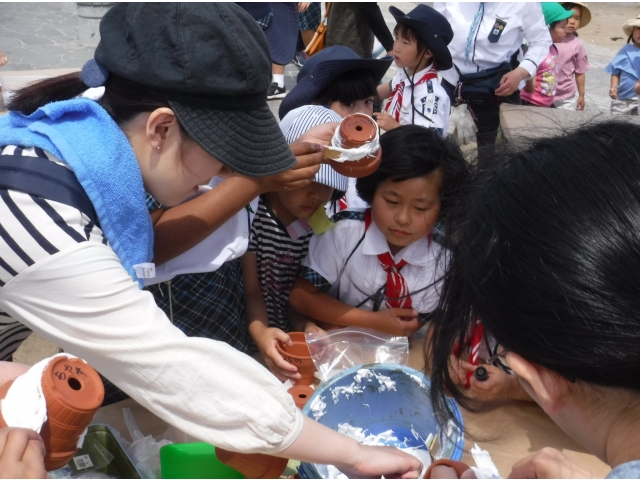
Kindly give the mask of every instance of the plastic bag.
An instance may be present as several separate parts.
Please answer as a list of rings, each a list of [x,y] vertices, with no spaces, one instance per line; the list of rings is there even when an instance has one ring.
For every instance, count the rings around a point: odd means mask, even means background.
[[[342,371],[357,365],[372,363],[396,363],[406,365],[409,358],[409,345],[408,338],[404,336],[394,336],[370,329],[358,327],[348,327],[346,328],[316,333],[307,333],[305,336],[310,353],[317,370],[316,375],[321,381],[325,381]]]
[[[137,468],[143,478],[161,478],[159,451],[162,446],[174,443],[166,439],[156,441],[152,435],[144,436],[138,427],[129,408],[123,408],[123,417],[132,439],[131,443],[125,447],[126,452]]]
[[[116,478],[98,471],[105,468],[113,461],[114,457],[105,447],[96,442],[92,447],[90,451],[83,450],[77,453],[68,464],[59,469],[49,472],[49,478],[56,479],[82,479],[86,478],[103,479]]]

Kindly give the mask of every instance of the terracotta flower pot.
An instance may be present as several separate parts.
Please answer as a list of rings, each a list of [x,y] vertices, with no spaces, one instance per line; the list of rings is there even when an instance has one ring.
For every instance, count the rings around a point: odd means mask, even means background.
[[[97,372],[90,366],[79,358],[55,357],[45,369],[42,376],[42,388],[46,403],[47,411],[47,419],[40,432],[46,448],[45,467],[48,471],[60,468],[70,461],[78,450],[77,446],[78,438],[88,426],[102,402],[104,397],[104,386]],[[0,387],[0,400],[5,397],[15,379],[6,383]],[[0,413],[0,428],[8,426]]]
[[[289,335],[293,343],[291,346],[280,343],[276,343],[276,348],[286,361],[298,368],[298,371],[301,375],[301,379],[295,382],[299,385],[310,385],[313,381],[316,369],[310,354],[305,338],[304,333],[300,332],[290,332]]]
[[[215,450],[218,460],[241,473],[249,479],[275,478],[279,478],[286,468],[288,461],[287,459],[263,454],[247,454],[232,452],[216,447]]]
[[[314,389],[307,385],[296,385],[288,389],[288,393],[293,397],[295,403],[298,408],[302,409],[310,397],[314,394]]]
[[[376,122],[370,117],[361,113],[355,113],[344,118],[340,125],[340,135],[343,139],[342,148],[357,148],[375,139],[378,132],[378,127]],[[382,152],[380,147],[372,156],[368,156],[356,161],[337,162],[329,157],[329,163],[334,170],[343,175],[350,177],[358,178],[367,176],[374,172],[380,166]]]

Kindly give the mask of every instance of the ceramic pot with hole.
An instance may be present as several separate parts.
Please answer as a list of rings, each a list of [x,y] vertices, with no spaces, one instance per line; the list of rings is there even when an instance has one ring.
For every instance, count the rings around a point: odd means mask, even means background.
[[[308,400],[314,393],[314,389],[307,385],[296,385],[288,389],[288,393],[292,396],[297,407],[301,409],[303,408]]]
[[[78,439],[91,422],[95,414],[101,405],[104,397],[104,388],[101,378],[93,368],[79,358],[55,357],[46,367],[42,376],[42,390],[45,397],[47,412],[47,419],[43,425],[40,433],[46,449],[44,460],[46,470],[51,471],[62,467],[67,464],[78,451],[77,445]],[[0,400],[4,398],[15,379],[0,386]],[[0,428],[7,427],[6,423],[0,413]]]
[[[373,141],[378,133],[378,126],[374,119],[365,114],[359,113],[354,113],[344,118],[339,127],[340,135],[343,139],[342,144],[342,148],[356,148],[360,147],[366,143]],[[376,171],[380,164],[382,152],[380,147],[372,156],[368,156],[356,161],[337,162],[329,157],[329,163],[331,167],[339,173],[348,177],[359,178],[367,176]]]
[[[314,364],[303,332],[290,332],[289,335],[293,343],[292,345],[286,345],[279,342],[276,345],[277,350],[287,362],[297,367],[298,371],[301,375],[301,379],[296,381],[296,385],[309,385],[313,382],[316,369]]]

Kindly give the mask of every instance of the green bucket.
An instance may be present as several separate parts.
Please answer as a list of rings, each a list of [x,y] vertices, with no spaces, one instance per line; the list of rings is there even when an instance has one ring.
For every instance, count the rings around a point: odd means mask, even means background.
[[[196,479],[200,478],[207,479],[242,479],[246,478],[244,475],[221,462],[216,455],[214,446],[210,444],[202,442],[188,443],[166,445],[161,448],[159,453],[160,457],[161,473],[163,479]]]

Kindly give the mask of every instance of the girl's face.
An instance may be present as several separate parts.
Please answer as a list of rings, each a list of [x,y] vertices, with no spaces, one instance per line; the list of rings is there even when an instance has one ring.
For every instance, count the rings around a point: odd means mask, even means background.
[[[570,10],[574,13],[568,20],[566,31],[566,35],[570,35],[575,34],[576,31],[580,26],[582,12],[581,14],[581,6],[575,6]]]
[[[636,47],[640,47],[640,27],[635,26],[633,31],[632,34],[632,41]]]
[[[429,64],[432,57],[431,51],[427,49],[422,55],[418,51],[417,40],[406,38],[396,35],[393,48],[393,54],[395,63],[398,68],[405,68],[412,72],[421,70]]]
[[[313,182],[305,187],[297,189],[277,192],[278,201],[286,211],[291,214],[291,218],[281,218],[282,223],[289,223],[288,220],[293,220],[301,218],[307,218],[316,211],[319,206],[330,200],[334,190],[333,188],[316,182]],[[281,210],[275,212],[279,215],[283,214]]]
[[[374,102],[374,97],[369,97],[369,98],[358,100],[349,104],[344,104],[339,101],[334,101],[329,104],[329,108],[339,114],[343,118],[351,114],[356,113],[362,113],[372,117],[373,112]]]
[[[565,19],[556,23],[554,27],[550,29],[551,36],[554,43],[561,43],[564,39],[566,35],[566,28],[568,24],[568,20]]]
[[[395,182],[390,179],[385,180],[378,185],[374,195],[372,209],[372,219],[388,241],[390,252],[394,255],[404,247],[430,234],[437,221],[440,210],[440,191],[442,183],[442,173],[439,169],[428,175],[414,178],[400,182]]]

